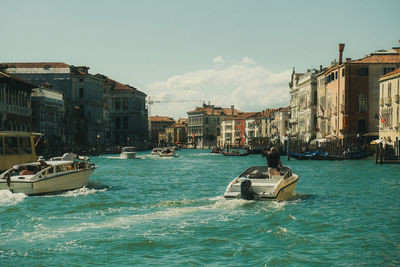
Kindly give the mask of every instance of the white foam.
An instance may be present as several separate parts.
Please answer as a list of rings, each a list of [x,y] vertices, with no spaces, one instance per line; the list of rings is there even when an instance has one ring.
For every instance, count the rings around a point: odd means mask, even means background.
[[[22,202],[25,197],[27,197],[28,196],[22,193],[12,193],[11,191],[7,190],[0,190],[0,206],[9,206],[14,205],[20,202]]]
[[[64,192],[66,193],[61,194],[61,196],[68,197],[72,197],[85,196],[90,194],[94,194],[98,192],[103,192],[107,190],[105,189],[98,190],[94,189],[90,189],[86,187],[84,187],[70,191]]]

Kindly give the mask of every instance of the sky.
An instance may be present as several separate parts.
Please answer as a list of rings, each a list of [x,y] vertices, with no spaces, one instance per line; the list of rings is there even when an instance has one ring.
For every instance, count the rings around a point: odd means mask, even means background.
[[[63,62],[77,66],[89,66],[91,74],[101,73],[124,84],[129,84],[144,92],[154,101],[149,110],[151,115],[168,116],[175,118],[187,117],[187,112],[204,103],[225,107],[233,106],[244,112],[260,111],[265,109],[288,106],[290,98],[288,85],[292,71],[305,72],[309,69],[328,66],[338,55],[338,43],[345,43],[344,58],[358,59],[374,51],[400,46],[400,0],[338,0],[334,1],[312,0],[245,0],[147,0],[139,1],[120,0],[106,1],[100,0],[70,1],[46,0],[29,1],[21,0],[0,0],[0,62]]]

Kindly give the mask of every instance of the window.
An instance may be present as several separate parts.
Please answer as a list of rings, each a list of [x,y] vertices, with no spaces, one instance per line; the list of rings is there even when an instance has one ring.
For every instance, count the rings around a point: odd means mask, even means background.
[[[338,71],[336,71],[335,74],[335,79],[338,79]]]
[[[20,140],[20,153],[23,154],[31,154],[32,152],[31,146],[31,142],[29,137],[21,137]]]
[[[358,71],[358,75],[361,76],[368,76],[368,68],[359,68]]]
[[[83,88],[79,88],[79,98],[84,98],[84,89]]]
[[[119,99],[115,99],[115,108],[116,110],[120,110],[121,106],[120,100]]]
[[[388,85],[388,95],[390,98],[391,94],[391,82],[389,82]]]
[[[128,117],[124,117],[123,120],[123,127],[124,129],[128,129]]]
[[[116,118],[116,126],[115,124],[116,129],[120,129],[121,127],[121,122],[120,118]]]
[[[0,136],[0,155],[3,155],[3,137]]]
[[[359,112],[367,112],[367,98],[365,94],[360,94],[359,97]]]
[[[341,72],[342,72],[342,77],[346,76],[345,75],[344,67]]]
[[[316,92],[315,90],[313,100],[313,105],[317,105],[318,98],[317,94],[317,90]]]
[[[79,82],[83,82],[84,80],[85,79],[81,78],[80,77]]]
[[[18,146],[17,137],[6,137],[4,138],[6,154],[17,154],[18,152]]]
[[[393,71],[395,68],[386,67],[384,68],[383,69],[383,73],[384,75],[388,73]]]
[[[366,123],[365,119],[360,119],[359,121],[358,119],[358,123],[357,132],[360,133],[365,133],[366,131]]]
[[[128,110],[128,101],[125,97],[123,100],[123,110]]]

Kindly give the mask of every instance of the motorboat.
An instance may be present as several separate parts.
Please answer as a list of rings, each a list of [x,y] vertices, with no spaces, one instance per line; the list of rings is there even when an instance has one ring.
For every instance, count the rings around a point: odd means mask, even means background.
[[[135,147],[123,147],[122,151],[120,155],[120,158],[129,159],[135,159],[136,157]]]
[[[158,154],[160,158],[161,157],[175,157],[176,155],[176,151],[174,149],[170,148],[163,148],[161,152]]]
[[[279,175],[275,175],[271,177],[268,176],[268,166],[252,166],[247,169],[241,174],[230,182],[225,191],[224,196],[226,198],[240,198],[248,200],[271,200],[282,201],[290,199],[293,195],[296,186],[299,179],[298,175],[292,173],[291,168],[286,166],[279,169]]]
[[[87,186],[90,176],[97,167],[86,157],[77,156],[74,160],[62,160],[62,156],[45,161],[28,163],[16,165],[1,174],[0,175],[0,190],[9,190],[14,193],[23,193],[27,195],[33,195],[51,193],[55,192],[71,190]]]
[[[151,153],[153,155],[159,155],[163,149],[159,147],[155,148],[154,147]]]
[[[252,153],[248,150],[242,153],[238,150],[233,150],[229,152],[229,151],[222,150],[221,154],[222,153],[225,156],[246,156]]]

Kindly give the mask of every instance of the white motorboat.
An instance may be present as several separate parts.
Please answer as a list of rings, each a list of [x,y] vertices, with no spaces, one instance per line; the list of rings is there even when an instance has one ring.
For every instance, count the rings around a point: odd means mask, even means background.
[[[167,147],[169,148],[163,148],[161,152],[159,153],[159,157],[175,157],[176,155],[176,151],[174,149]]]
[[[268,174],[268,166],[253,166],[245,170],[245,171],[232,181],[228,185],[224,194],[224,198],[240,198],[248,200],[271,200],[282,201],[290,199],[292,197],[299,178],[297,174],[292,174],[290,167],[284,167],[280,169],[280,174],[269,177]]]
[[[122,151],[120,155],[120,158],[129,159],[135,159],[136,157],[135,147],[123,147]]]
[[[154,155],[159,155],[163,149],[159,147],[155,148],[154,147],[151,154]]]
[[[78,157],[74,160],[61,160],[61,157],[59,157],[44,161],[16,165],[12,168],[0,174],[0,190],[9,190],[14,193],[23,193],[27,195],[32,195],[63,191],[71,190],[83,187],[87,185],[91,174],[92,174],[96,167],[87,157]]]

